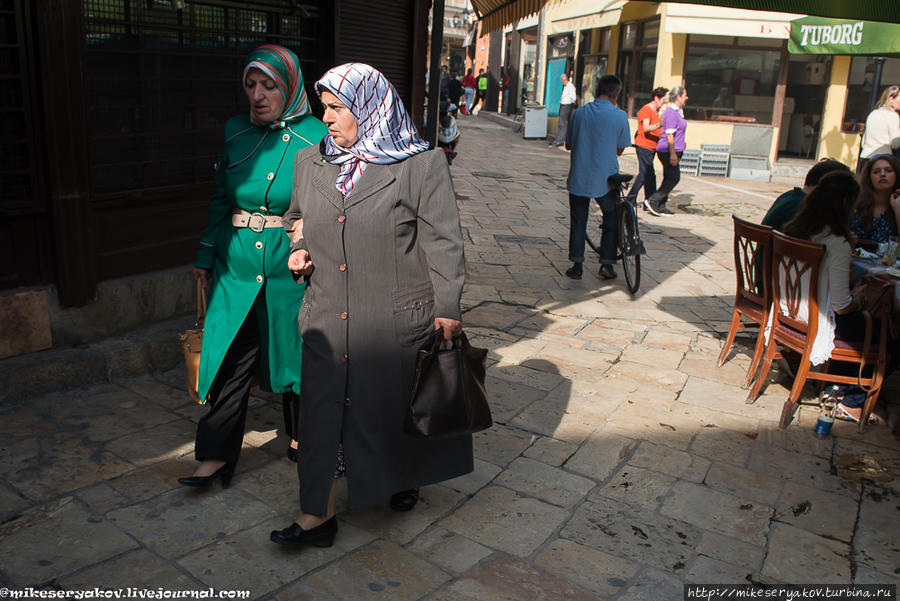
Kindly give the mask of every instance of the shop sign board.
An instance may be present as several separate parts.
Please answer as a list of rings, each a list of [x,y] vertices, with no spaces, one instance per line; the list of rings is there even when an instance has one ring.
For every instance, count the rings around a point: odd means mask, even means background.
[[[791,28],[788,49],[791,54],[863,55],[900,55],[900,25],[880,22],[812,17],[804,17],[791,22]]]

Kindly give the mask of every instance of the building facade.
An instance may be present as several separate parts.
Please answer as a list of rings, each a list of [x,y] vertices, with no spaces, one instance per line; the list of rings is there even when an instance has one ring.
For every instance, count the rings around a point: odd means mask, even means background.
[[[247,109],[239,77],[246,52],[263,43],[284,44],[299,56],[314,114],[322,114],[312,85],[327,68],[348,61],[366,61],[385,73],[396,87],[419,125],[423,116],[429,0],[394,0],[388,3],[345,0],[8,0],[0,4],[3,86],[0,125],[0,249],[0,331],[12,332],[2,319],[21,320],[36,313],[21,306],[41,296],[36,328],[53,327],[46,307],[84,306],[95,302],[99,283],[191,264],[205,220],[226,119]],[[171,303],[169,315],[185,310],[190,298]],[[15,295],[24,290],[37,291],[23,302]]]
[[[676,3],[615,0],[563,0],[549,3],[538,17],[536,100],[547,105],[551,116],[556,113],[560,91],[559,74],[566,72],[573,76],[581,104],[592,100],[597,79],[604,74],[617,74],[625,85],[620,103],[632,119],[656,86],[686,85],[690,97],[684,111],[689,123],[688,147],[699,148],[701,144],[748,143],[772,165],[780,157],[822,158],[832,157],[854,165],[859,151],[860,134],[873,88],[874,57],[833,54],[796,54],[788,51],[791,23],[806,16]],[[893,56],[885,60],[881,86],[900,82],[900,58]]]

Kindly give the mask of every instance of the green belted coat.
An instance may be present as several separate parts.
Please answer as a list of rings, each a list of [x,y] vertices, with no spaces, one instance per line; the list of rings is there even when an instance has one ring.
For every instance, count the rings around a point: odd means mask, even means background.
[[[201,236],[201,245],[195,266],[213,270],[209,294],[199,372],[198,392],[201,399],[205,399],[235,336],[255,302],[260,334],[260,387],[275,392],[300,392],[301,368],[301,341],[295,320],[304,295],[305,286],[295,282],[287,266],[291,240],[281,226],[258,230],[232,226],[232,215],[237,208],[264,215],[283,215],[289,207],[293,181],[294,156],[299,150],[318,143],[327,132],[326,126],[314,116],[306,115],[283,129],[271,129],[254,125],[247,114],[232,117],[226,124],[224,148],[216,168],[215,189],[210,208],[208,224]]]

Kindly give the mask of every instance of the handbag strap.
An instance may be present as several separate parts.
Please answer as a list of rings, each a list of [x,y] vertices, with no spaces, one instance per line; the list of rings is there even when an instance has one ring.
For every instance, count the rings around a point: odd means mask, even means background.
[[[203,324],[207,310],[206,286],[205,288],[202,283],[198,278],[197,283],[197,324]]]
[[[872,387],[867,387],[862,384],[864,368],[866,364],[866,357],[870,354],[873,331],[873,317],[879,319],[881,323],[879,342],[878,364],[882,362],[886,348],[886,340],[888,333],[894,296],[894,283],[875,277],[866,278],[867,290],[871,294],[866,298],[865,307],[861,310],[866,324],[866,329],[858,375],[858,386],[867,393]]]

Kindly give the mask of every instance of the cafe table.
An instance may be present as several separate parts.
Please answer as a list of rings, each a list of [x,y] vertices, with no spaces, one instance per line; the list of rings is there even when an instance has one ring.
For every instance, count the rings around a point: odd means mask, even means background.
[[[865,276],[869,275],[878,277],[880,279],[886,279],[894,281],[894,314],[900,314],[900,260],[893,266],[888,266],[883,264],[880,258],[876,257],[871,258],[858,256],[853,256],[851,263],[851,288]]]

